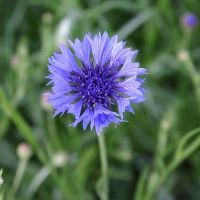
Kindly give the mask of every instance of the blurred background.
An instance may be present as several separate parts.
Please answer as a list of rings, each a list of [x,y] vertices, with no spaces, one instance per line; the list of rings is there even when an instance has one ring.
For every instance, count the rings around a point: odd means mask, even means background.
[[[99,31],[107,31],[110,36],[118,34],[120,39],[127,40],[127,46],[140,50],[137,59],[149,72],[146,78],[146,101],[141,104],[135,105],[135,115],[126,113],[127,122],[116,127],[110,126],[105,132],[106,144],[109,163],[109,172],[110,200],[196,200],[200,199],[200,85],[200,28],[199,24],[200,12],[200,2],[196,0],[106,0],[0,0],[0,163],[0,167],[3,171],[2,178],[0,172],[0,185],[3,185],[4,199],[13,200],[75,200],[84,199],[89,200],[100,199],[100,192],[99,185],[101,178],[101,169],[97,137],[94,132],[88,130],[84,132],[81,127],[73,128],[68,126],[74,118],[68,114],[52,119],[52,109],[43,94],[51,88],[46,86],[47,66],[48,58],[61,44],[66,43],[68,39],[82,38],[88,31],[95,35]]]

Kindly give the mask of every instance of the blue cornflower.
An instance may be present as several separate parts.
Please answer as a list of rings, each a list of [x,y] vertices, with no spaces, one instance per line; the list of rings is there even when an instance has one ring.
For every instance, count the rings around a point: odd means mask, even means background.
[[[92,37],[90,33],[85,35],[83,40],[76,39],[74,43],[69,41],[72,51],[67,46],[60,46],[61,52],[59,53],[54,53],[49,59],[49,63],[48,67],[50,74],[47,78],[51,80],[47,83],[52,85],[52,92],[48,95],[48,100],[55,110],[54,116],[65,113],[72,113],[75,117],[75,121],[71,124],[74,128],[78,123],[82,122],[84,131],[89,124],[90,124],[91,131],[94,127],[98,135],[102,132],[103,128],[108,126],[111,123],[119,124],[120,122],[124,121],[123,116],[125,111],[133,112],[131,104],[144,101],[144,90],[142,87],[144,80],[138,76],[146,73],[145,69],[139,67],[139,63],[134,61],[138,51],[130,48],[125,48],[125,42],[119,41],[116,35],[110,38],[106,32]]]
[[[198,18],[195,14],[191,13],[187,13],[183,15],[182,20],[183,25],[187,28],[193,28],[197,26],[199,22]]]

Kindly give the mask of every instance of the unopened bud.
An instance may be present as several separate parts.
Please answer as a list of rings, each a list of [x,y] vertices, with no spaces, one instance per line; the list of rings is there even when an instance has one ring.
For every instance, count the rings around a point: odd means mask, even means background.
[[[178,52],[177,56],[178,60],[182,61],[183,62],[188,60],[189,56],[188,51],[184,49],[182,49]]]
[[[52,21],[53,17],[51,13],[49,12],[45,12],[47,13],[44,13],[42,17],[42,21],[47,24],[50,24]]]
[[[52,110],[51,109],[51,105],[48,103],[48,99],[49,93],[48,92],[45,92],[41,94],[40,99],[40,104],[42,109],[48,111]]]
[[[162,127],[167,130],[168,129],[170,128],[170,122],[167,120],[163,120],[161,124]]]
[[[2,172],[2,171],[1,169],[0,172],[0,187],[3,183]]]
[[[62,167],[66,164],[68,160],[68,156],[65,152],[61,151],[62,152],[57,152],[53,157],[53,164],[57,167]]]
[[[15,54],[11,57],[10,62],[10,64],[13,69],[14,69],[18,66],[16,65],[19,65],[20,60],[18,55],[16,54]]]
[[[18,157],[22,160],[27,160],[31,157],[32,153],[32,149],[31,148],[28,144],[24,143],[22,143],[18,146],[17,151],[17,153]]]

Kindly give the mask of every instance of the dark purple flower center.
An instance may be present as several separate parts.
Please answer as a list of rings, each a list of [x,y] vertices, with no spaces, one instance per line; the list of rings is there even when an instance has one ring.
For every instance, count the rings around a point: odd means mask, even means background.
[[[83,67],[79,72],[75,71],[74,70],[71,74],[71,81],[72,79],[71,85],[77,89],[74,90],[79,93],[81,98],[83,101],[84,106],[91,108],[95,108],[98,105],[100,105],[107,108],[111,103],[116,92],[115,93],[116,87],[116,79],[115,75],[117,71],[112,68],[106,67],[107,68],[97,66],[95,67]]]

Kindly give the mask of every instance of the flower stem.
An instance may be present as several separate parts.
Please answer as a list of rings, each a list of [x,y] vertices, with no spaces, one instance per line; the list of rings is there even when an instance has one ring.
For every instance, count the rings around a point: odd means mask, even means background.
[[[19,163],[15,176],[12,186],[8,195],[8,199],[13,200],[15,199],[15,196],[18,189],[24,176],[27,166],[27,164],[28,160],[27,160],[23,159],[25,160],[20,160]]]
[[[98,136],[99,149],[100,151],[101,168],[102,178],[101,176],[102,180],[102,184],[101,197],[102,200],[108,200],[109,194],[109,189],[108,172],[108,162],[107,158],[106,149],[104,133],[103,133]]]

